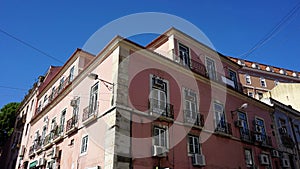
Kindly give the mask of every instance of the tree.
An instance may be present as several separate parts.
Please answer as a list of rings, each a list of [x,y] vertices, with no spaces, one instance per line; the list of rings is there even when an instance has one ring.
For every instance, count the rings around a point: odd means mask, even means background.
[[[16,113],[18,108],[20,104],[18,103],[14,102],[12,103],[6,104],[5,106],[0,109],[0,146],[1,146],[5,143],[12,133],[13,131],[16,118],[17,114]]]

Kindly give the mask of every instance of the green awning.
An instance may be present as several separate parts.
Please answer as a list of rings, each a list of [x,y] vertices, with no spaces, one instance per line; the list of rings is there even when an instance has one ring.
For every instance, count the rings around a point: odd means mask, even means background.
[[[29,168],[32,168],[36,166],[37,164],[37,160],[32,162],[31,162],[29,166]]]

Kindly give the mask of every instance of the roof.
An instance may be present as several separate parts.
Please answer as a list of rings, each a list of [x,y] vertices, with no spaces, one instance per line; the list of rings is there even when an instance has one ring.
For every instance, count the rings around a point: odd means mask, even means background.
[[[51,81],[58,73],[61,69],[63,67],[59,66],[50,66],[47,72],[43,81],[43,83],[41,83],[41,84],[38,88],[39,92],[43,91],[43,90]]]
[[[299,78],[300,78],[300,73],[296,71],[286,69],[273,66],[256,62],[252,61],[244,60],[242,59],[229,56],[226,57],[233,61],[237,63],[242,66],[253,69],[260,70],[276,74],[281,75],[285,75],[290,77]]]

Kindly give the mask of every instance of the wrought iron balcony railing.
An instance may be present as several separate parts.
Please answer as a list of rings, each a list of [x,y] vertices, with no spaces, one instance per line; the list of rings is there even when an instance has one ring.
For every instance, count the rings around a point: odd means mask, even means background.
[[[78,125],[77,120],[78,122],[78,116],[76,115],[74,116],[67,121],[66,132],[66,134],[69,134],[77,129],[77,123]]]
[[[92,104],[83,109],[83,113],[82,122],[86,124],[87,123],[96,118],[98,113],[98,109],[99,105],[97,101],[96,105]]]
[[[190,110],[186,110],[182,111],[184,112],[184,122],[187,123],[192,124],[196,126],[203,127],[204,125],[204,117],[203,115],[198,113],[199,112],[194,112]]]
[[[231,124],[229,123],[220,121],[217,125],[215,129],[215,132],[218,133],[228,135],[232,135],[232,131]]]
[[[153,99],[150,99],[149,106],[150,114],[151,114],[155,116],[162,116],[167,117],[173,119],[174,119],[174,112],[173,105],[165,102],[163,101],[162,101],[155,99],[151,98]]]

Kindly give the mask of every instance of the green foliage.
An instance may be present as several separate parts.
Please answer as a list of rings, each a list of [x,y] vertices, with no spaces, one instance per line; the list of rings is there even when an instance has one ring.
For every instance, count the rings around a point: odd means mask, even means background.
[[[13,131],[16,118],[17,115],[16,112],[20,104],[18,103],[13,102],[6,105],[2,108],[0,110],[0,146],[3,145],[10,135],[11,135]]]

